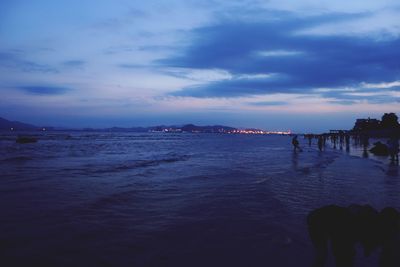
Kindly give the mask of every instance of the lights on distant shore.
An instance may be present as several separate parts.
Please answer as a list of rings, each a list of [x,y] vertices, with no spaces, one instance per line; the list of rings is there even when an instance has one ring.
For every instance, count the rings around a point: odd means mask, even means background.
[[[292,134],[290,130],[288,131],[267,131],[255,129],[238,129],[230,131],[227,133],[238,134],[250,134],[267,135],[288,135]]]
[[[156,129],[149,130],[149,132],[170,133],[183,133],[187,132],[192,133],[211,133],[232,134],[245,134],[266,135],[290,135],[292,134],[291,130],[285,131],[268,131],[257,129],[226,129],[222,128],[210,130],[200,130],[196,129],[188,130],[184,130],[180,128],[163,128],[154,130]]]

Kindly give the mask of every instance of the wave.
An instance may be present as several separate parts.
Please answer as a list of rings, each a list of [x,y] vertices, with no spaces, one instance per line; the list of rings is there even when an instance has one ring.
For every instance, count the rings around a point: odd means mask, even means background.
[[[92,203],[89,206],[90,209],[95,209],[104,208],[105,206],[114,205],[122,205],[126,204],[131,203],[131,202],[135,195],[135,191],[126,191],[122,192],[116,193],[110,195],[101,197],[97,199]]]
[[[170,158],[155,160],[143,160],[131,163],[121,165],[116,167],[115,169],[120,169],[124,170],[125,169],[129,169],[143,167],[156,166],[165,163],[171,163],[179,161],[187,160],[187,158],[185,157],[182,157],[178,158]]]
[[[95,171],[95,172],[100,173],[112,172],[119,171],[130,170],[140,168],[151,167],[158,166],[162,164],[165,164],[188,160],[191,157],[187,155],[183,155],[181,156],[171,157],[158,159],[150,160],[137,160],[132,162],[114,165],[113,166]]]
[[[6,158],[0,161],[5,162],[19,162],[31,160],[33,159],[32,157],[24,156],[16,156],[18,157],[14,157]]]

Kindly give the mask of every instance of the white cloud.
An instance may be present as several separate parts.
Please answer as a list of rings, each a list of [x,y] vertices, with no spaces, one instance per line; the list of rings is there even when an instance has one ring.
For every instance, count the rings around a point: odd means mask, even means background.
[[[265,79],[273,77],[273,76],[277,74],[272,73],[270,74],[258,73],[260,74],[246,74],[236,75],[235,78],[238,79]]]
[[[178,77],[195,81],[200,82],[210,82],[228,79],[232,79],[233,76],[228,71],[219,69],[203,69],[181,68],[166,68],[162,71],[164,71]]]
[[[303,54],[303,52],[301,51],[282,50],[272,50],[270,51],[260,51],[256,52],[257,55],[263,57],[279,57],[294,56]]]
[[[365,88],[370,88],[385,89],[389,88],[396,87],[400,86],[400,81],[394,81],[392,82],[374,83],[361,83],[361,86]]]
[[[368,36],[377,39],[385,39],[396,38],[400,36],[400,9],[386,9],[386,8],[367,13],[362,16],[355,15],[353,19],[351,19],[339,22],[326,23],[310,28],[299,31],[296,34],[317,35],[353,35]]]

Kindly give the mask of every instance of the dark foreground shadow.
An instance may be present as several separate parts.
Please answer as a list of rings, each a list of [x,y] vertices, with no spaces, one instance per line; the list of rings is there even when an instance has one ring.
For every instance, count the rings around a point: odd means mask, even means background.
[[[380,254],[379,267],[400,267],[400,213],[394,208],[388,207],[379,212],[368,205],[352,205],[348,207],[342,207],[334,205],[329,205],[315,210],[309,213],[307,219],[309,234],[315,249],[316,255],[312,267],[324,267],[327,260],[329,243],[333,253],[337,267],[348,267],[353,266],[354,257],[356,253],[355,246],[358,242],[363,248],[365,256],[369,256],[374,250],[380,250]]]

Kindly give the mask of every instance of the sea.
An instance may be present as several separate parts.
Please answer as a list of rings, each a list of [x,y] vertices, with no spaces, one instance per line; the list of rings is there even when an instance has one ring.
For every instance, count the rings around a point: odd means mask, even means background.
[[[359,147],[351,146],[349,150],[328,144],[323,151],[319,151],[315,139],[310,146],[307,139],[299,138],[302,151],[293,152],[290,136],[268,135],[171,133],[92,132],[72,131],[34,133],[39,139],[37,143],[17,144],[15,134],[0,133],[0,266],[83,267],[121,266],[146,267],[192,267],[311,266],[314,250],[307,232],[306,215],[313,210],[326,205],[368,204],[379,210],[388,206],[400,209],[400,183],[399,166],[390,163],[389,159],[362,153]],[[377,252],[366,259],[358,248],[356,266],[377,266],[378,258]],[[328,266],[334,266],[331,255]]]

